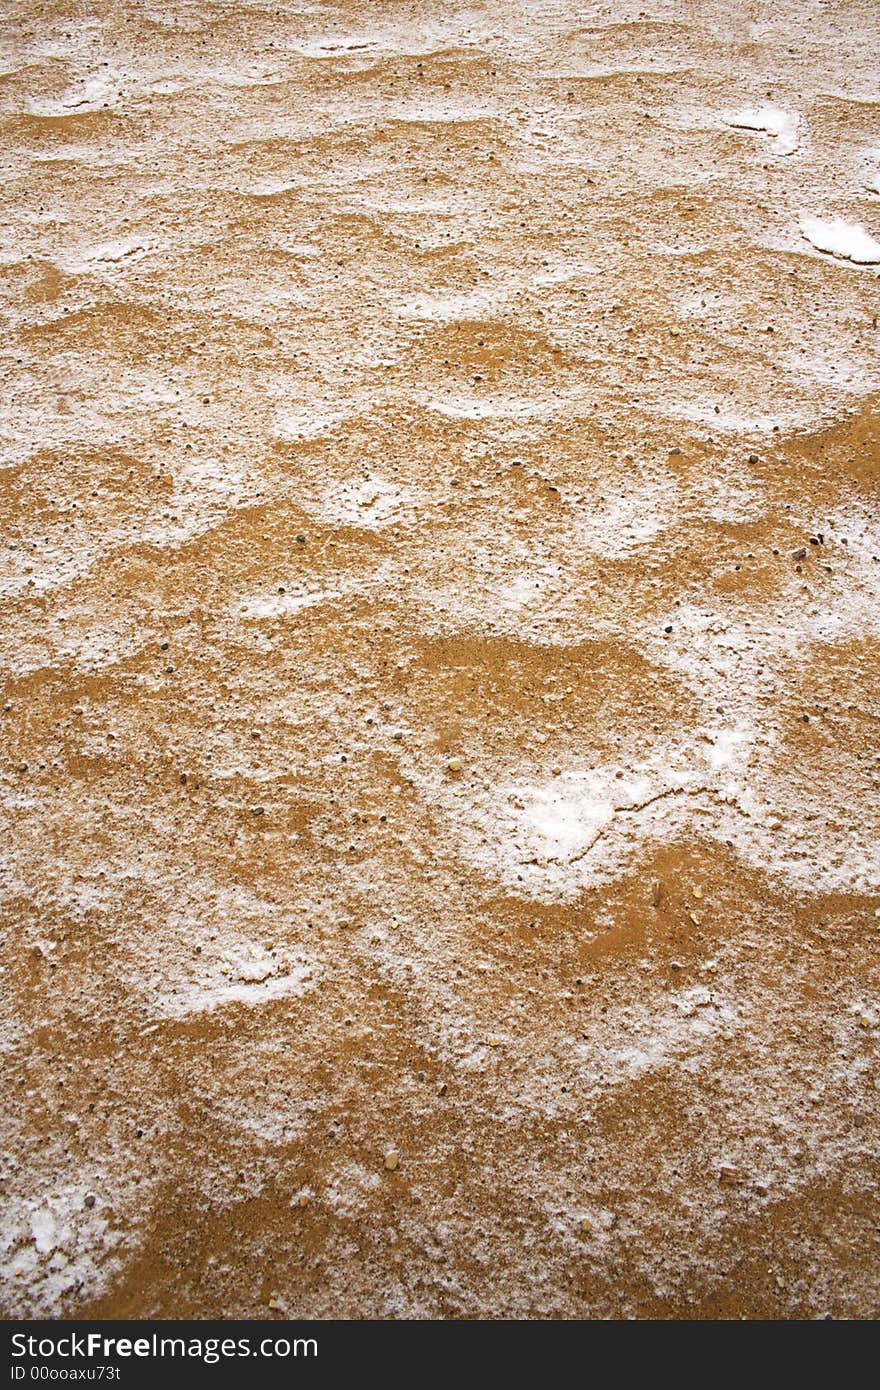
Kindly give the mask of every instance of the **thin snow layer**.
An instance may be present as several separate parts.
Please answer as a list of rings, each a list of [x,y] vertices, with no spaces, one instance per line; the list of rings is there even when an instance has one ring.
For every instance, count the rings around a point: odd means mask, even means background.
[[[285,592],[275,597],[267,598],[259,596],[252,596],[242,601],[237,611],[243,618],[252,620],[275,619],[290,617],[304,610],[340,599],[345,591],[340,588]]]
[[[114,239],[80,249],[60,253],[57,257],[59,267],[71,275],[108,273],[120,268],[127,268],[158,250],[154,244],[145,245],[141,242],[128,239]]]
[[[178,981],[173,988],[160,988],[155,995],[154,1008],[160,1017],[181,1019],[233,1004],[240,1004],[251,1007],[282,998],[301,995],[313,986],[313,972],[310,964],[290,965],[287,961],[279,965],[258,943],[249,943],[208,969],[202,981],[188,981],[182,986]]]
[[[643,764],[620,780],[611,764],[587,771],[574,766],[544,780],[515,780],[499,788],[494,805],[488,798],[476,807],[472,818],[478,833],[463,846],[466,859],[486,867],[491,860],[504,882],[524,884],[529,892],[545,900],[568,900],[592,882],[609,880],[623,871],[645,842],[668,843],[690,830],[733,844],[744,860],[807,891],[811,889],[868,892],[880,890],[880,805],[875,806],[869,828],[842,815],[832,828],[825,822],[820,801],[805,797],[796,782],[774,771],[774,739],[735,726],[707,734],[704,746],[688,740],[657,746]]]
[[[80,1299],[97,1296],[118,1273],[131,1253],[131,1240],[124,1232],[131,1229],[130,1219],[121,1217],[123,1208],[135,1200],[135,1194],[116,1192],[114,1201],[86,1206],[92,1188],[106,1192],[115,1166],[101,1159],[71,1178],[59,1181],[47,1174],[26,1193],[15,1191],[6,1194],[4,1219],[0,1231],[0,1275],[6,1288],[7,1314],[23,1316],[53,1316],[71,1295]],[[136,1197],[142,1201],[146,1195],[141,1191]]]
[[[846,259],[858,264],[880,264],[880,243],[862,228],[838,218],[827,220],[811,217],[803,217],[800,224],[803,236],[817,249],[839,258]]]
[[[455,420],[534,420],[546,418],[554,413],[553,406],[549,400],[540,400],[533,397],[498,393],[486,399],[472,394],[450,393],[441,398],[433,397],[426,398],[423,402],[426,409],[447,418]]]
[[[278,439],[284,442],[295,442],[320,438],[331,432],[350,417],[350,410],[344,406],[333,409],[323,408],[316,403],[302,403],[298,408],[288,408],[277,416],[275,433]]]
[[[354,480],[333,484],[326,480],[322,481],[320,494],[311,499],[303,499],[311,514],[324,523],[374,529],[393,523],[405,513],[414,509],[424,497],[420,490],[406,488],[378,475],[372,475],[359,481]]]
[[[668,843],[691,831],[733,846],[744,861],[803,892],[875,892],[880,890],[880,776],[862,790],[858,812],[838,804],[831,816],[821,780],[816,784],[790,763],[778,717],[768,716],[776,691],[786,685],[792,663],[800,663],[815,643],[828,646],[860,637],[880,639],[880,567],[870,559],[880,548],[876,522],[859,512],[842,511],[829,522],[829,532],[850,539],[850,566],[845,591],[824,602],[817,595],[802,608],[768,608],[737,621],[694,603],[676,607],[672,636],[646,642],[645,655],[685,680],[706,713],[701,726],[621,752],[613,762],[561,753],[540,758],[547,770],[526,775],[512,768],[481,790],[462,783],[437,783],[414,768],[426,792],[446,803],[449,825],[465,861],[544,901],[569,901],[591,883],[608,881],[627,869],[646,842]],[[838,775],[855,775],[843,762]]]
[[[736,129],[743,129],[764,132],[774,139],[773,149],[777,155],[789,155],[795,152],[800,142],[801,119],[797,114],[788,112],[772,105],[766,104],[756,107],[747,108],[738,112],[729,114],[724,117],[726,124]]]
[[[442,323],[486,317],[494,311],[498,302],[498,296],[476,291],[468,294],[441,295],[419,294],[399,305],[397,311],[400,318],[433,321]]]
[[[590,552],[612,558],[622,558],[649,544],[671,525],[676,515],[678,501],[676,484],[668,479],[657,485],[647,480],[642,480],[636,489],[614,491],[609,489],[608,494],[590,508],[589,517],[582,519],[575,529],[576,542]]]

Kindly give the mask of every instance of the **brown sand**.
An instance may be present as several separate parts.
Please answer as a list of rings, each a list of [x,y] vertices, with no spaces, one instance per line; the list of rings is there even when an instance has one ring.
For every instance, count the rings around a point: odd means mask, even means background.
[[[2,5],[3,313],[0,774],[4,1087],[0,1248],[6,1314],[70,1316],[565,1317],[868,1317],[880,1313],[877,1054],[880,945],[880,299],[877,266],[824,252],[802,234],[813,217],[880,237],[880,12],[875,2],[437,3],[270,4],[26,0]]]

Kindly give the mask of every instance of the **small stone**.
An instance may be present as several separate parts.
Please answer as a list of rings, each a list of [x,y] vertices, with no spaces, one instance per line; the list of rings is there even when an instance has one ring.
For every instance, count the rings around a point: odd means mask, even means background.
[[[96,1204],[96,1196],[93,1194],[87,1194],[84,1200],[84,1206],[90,1210],[94,1208]]]
[[[461,773],[463,766],[461,758],[457,757],[451,757],[447,763],[447,769],[451,774],[456,775]]]
[[[593,1223],[589,1217],[582,1217],[578,1226],[579,1235],[582,1237],[587,1237],[592,1233],[593,1227]]]
[[[305,1193],[301,1193],[298,1198],[298,1206],[302,1209],[306,1208],[309,1204],[309,1196]]]
[[[502,1043],[502,1039],[498,1035],[490,1034],[487,1039],[488,1045],[492,1047],[499,1047]]]
[[[701,900],[703,896],[702,890],[699,888],[694,888],[693,893],[694,899]]]
[[[439,1085],[437,1094],[442,1097],[447,1093],[448,1087],[447,1082],[443,1082]]]
[[[551,769],[551,775],[555,777],[560,776],[562,771],[561,766],[555,764]]]
[[[300,544],[304,544],[306,540],[306,536],[301,533],[296,535],[296,542]]]
[[[792,553],[792,558],[796,560],[801,560],[805,559],[807,555],[807,551],[805,547],[801,547],[793,552]]]
[[[732,1186],[737,1184],[739,1176],[737,1167],[730,1165],[721,1165],[719,1172],[719,1179],[721,1184],[727,1186]]]
[[[392,1150],[385,1155],[384,1164],[385,1169],[389,1171],[395,1171],[399,1165],[399,1152]]]
[[[271,1294],[268,1300],[268,1307],[273,1310],[280,1310],[281,1305],[277,1294]]]
[[[691,922],[696,926],[701,925],[701,917],[697,914],[693,912],[689,912],[688,916]]]

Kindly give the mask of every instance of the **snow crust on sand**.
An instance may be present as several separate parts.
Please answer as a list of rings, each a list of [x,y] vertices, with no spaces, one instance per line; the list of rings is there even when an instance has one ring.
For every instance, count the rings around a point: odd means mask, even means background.
[[[848,259],[858,264],[880,264],[880,243],[858,226],[837,218],[828,220],[805,216],[801,221],[802,234],[816,248],[840,258]]]
[[[787,155],[793,153],[798,148],[800,141],[800,119],[797,115],[768,104],[747,108],[725,116],[726,124],[734,128],[764,132],[775,139],[774,150],[778,155]]]

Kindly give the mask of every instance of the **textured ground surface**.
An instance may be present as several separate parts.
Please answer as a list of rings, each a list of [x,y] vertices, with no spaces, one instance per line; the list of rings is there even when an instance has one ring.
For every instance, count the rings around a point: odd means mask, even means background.
[[[880,936],[880,286],[880,13],[874,0],[636,3],[31,3],[3,3],[0,69],[2,370],[0,401],[0,751],[2,966],[2,1305],[8,1314],[416,1316],[876,1316],[880,1311],[878,1004]]]

